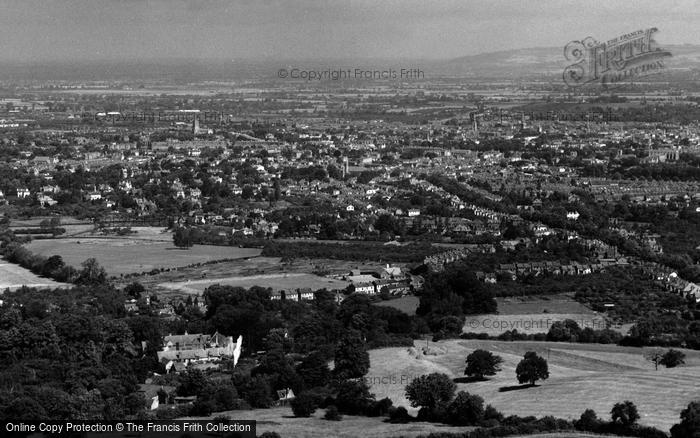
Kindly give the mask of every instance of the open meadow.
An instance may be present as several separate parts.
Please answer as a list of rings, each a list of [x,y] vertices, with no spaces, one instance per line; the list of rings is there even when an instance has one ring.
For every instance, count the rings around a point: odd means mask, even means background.
[[[412,295],[409,295],[398,298],[393,298],[389,300],[383,301],[378,301],[373,304],[378,306],[382,306],[391,307],[399,310],[409,315],[415,315],[417,309],[419,305],[420,301],[419,297]]]
[[[92,237],[77,238],[35,240],[28,244],[27,248],[32,252],[45,256],[58,255],[62,256],[65,263],[79,268],[81,263],[89,258],[95,258],[107,271],[111,275],[145,272],[155,269],[170,268],[218,260],[255,257],[260,255],[261,250],[253,248],[242,248],[229,246],[197,245],[189,249],[180,249],[174,246],[171,240],[163,240],[126,237],[110,237],[104,238]]]
[[[385,417],[343,416],[342,421],[330,421],[323,419],[324,409],[319,409],[310,418],[294,418],[290,407],[279,407],[270,409],[259,409],[247,411],[230,411],[214,414],[210,418],[221,415],[226,415],[235,420],[257,420],[257,435],[270,431],[277,432],[281,437],[316,438],[338,437],[343,438],[356,438],[360,436],[367,438],[382,438],[401,437],[410,438],[420,436],[426,436],[434,432],[463,432],[474,428],[457,427],[421,422],[402,424],[393,424],[384,422]]]
[[[15,264],[7,263],[0,259],[0,292],[6,289],[15,289],[24,286],[43,288],[55,288],[69,286],[66,284],[62,283],[38,276],[27,269]]]
[[[199,294],[207,287],[215,283],[245,287],[256,286],[269,287],[275,290],[289,290],[308,287],[314,290],[324,288],[345,289],[349,283],[345,281],[332,278],[347,274],[353,269],[368,271],[381,269],[381,264],[366,264],[327,259],[313,259],[301,258],[283,262],[280,257],[270,257],[261,256],[232,260],[204,266],[195,266],[124,279],[122,283],[137,281],[155,290],[159,293],[175,295]]]
[[[467,355],[476,349],[486,349],[503,358],[502,371],[486,381],[469,383],[458,383],[458,389],[477,394],[505,414],[545,416],[550,415],[561,418],[577,419],[586,408],[594,409],[600,418],[609,419],[611,407],[616,403],[629,399],[636,404],[641,416],[640,423],[667,430],[678,421],[680,411],[691,401],[700,398],[700,351],[684,350],[687,356],[685,365],[669,369],[661,367],[655,372],[654,365],[643,357],[645,348],[621,347],[616,345],[462,340],[447,340],[429,343],[430,354],[422,354],[426,341],[416,341],[414,348],[399,347],[370,350],[371,368],[366,378],[377,398],[390,397],[395,405],[410,406],[405,397],[404,388],[414,377],[435,372],[445,373],[454,378],[464,377],[465,362]],[[518,385],[514,369],[526,351],[534,351],[548,360],[550,377],[535,387],[500,392],[499,388]]]
[[[497,336],[505,331],[514,330],[524,334],[546,333],[554,322],[569,319],[576,321],[581,328],[590,328],[596,330],[600,330],[607,327],[604,315],[593,311],[575,301],[567,294],[550,296],[536,297],[519,297],[497,298],[498,312],[493,314],[468,315],[462,332],[485,333],[491,336]]]
[[[319,289],[325,288],[330,290],[335,289],[342,289],[346,288],[349,282],[337,280],[306,273],[279,273],[277,274],[272,274],[204,279],[180,282],[167,282],[157,284],[161,288],[173,291],[199,295],[208,287],[215,284],[248,288],[254,286],[261,286],[271,288],[274,290],[283,290],[288,291],[300,288],[309,288],[315,291]]]

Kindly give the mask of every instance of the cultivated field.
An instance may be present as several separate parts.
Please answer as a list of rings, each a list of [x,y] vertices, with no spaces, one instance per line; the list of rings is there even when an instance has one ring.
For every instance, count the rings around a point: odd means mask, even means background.
[[[40,277],[28,270],[18,265],[7,263],[1,260],[0,261],[0,292],[8,288],[11,289],[15,289],[22,286],[55,288],[67,286],[66,284],[57,282],[47,278]]]
[[[274,290],[283,290],[287,291],[299,288],[310,288],[315,291],[322,288],[333,289],[342,289],[346,288],[349,282],[332,279],[311,274],[301,273],[281,273],[277,274],[272,274],[249,276],[242,276],[195,280],[180,282],[166,282],[157,284],[159,287],[173,291],[199,295],[208,287],[215,284],[245,287],[260,286],[272,288]]]
[[[155,269],[175,267],[223,259],[257,257],[262,250],[250,248],[242,248],[226,246],[198,245],[186,250],[175,248],[171,241],[133,237],[110,237],[104,238],[88,237],[82,238],[35,240],[26,246],[30,251],[46,256],[61,255],[65,263],[79,268],[81,263],[87,259],[93,257],[112,275],[143,272]]]
[[[643,359],[643,349],[610,345],[531,342],[511,342],[464,340],[449,340],[429,344],[433,355],[424,355],[421,350],[426,345],[425,341],[417,341],[414,349],[397,347],[370,351],[371,368],[367,378],[377,398],[390,397],[396,405],[410,406],[405,398],[404,387],[413,377],[434,372],[446,373],[454,378],[463,377],[466,356],[477,348],[483,348],[501,356],[504,360],[502,371],[488,381],[458,384],[458,389],[478,394],[505,414],[544,416],[548,415],[576,420],[586,408],[594,409],[601,418],[609,419],[610,410],[616,402],[631,400],[637,405],[641,416],[640,423],[667,430],[678,421],[680,411],[691,401],[700,397],[700,351],[686,350],[686,365],[672,369],[660,368],[655,372],[653,364]],[[498,388],[516,385],[515,368],[526,351],[534,351],[548,359],[550,378],[536,387],[500,392]]]

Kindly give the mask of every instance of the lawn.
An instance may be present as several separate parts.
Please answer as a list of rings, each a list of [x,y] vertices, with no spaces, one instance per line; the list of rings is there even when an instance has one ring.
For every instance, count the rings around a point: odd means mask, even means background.
[[[59,287],[64,287],[68,285],[54,281],[48,278],[39,277],[30,271],[16,264],[5,263],[4,261],[0,260],[0,292],[8,288],[13,289],[18,288],[22,286],[54,288]]]
[[[156,239],[152,240],[141,238],[104,238],[88,237],[84,238],[50,239],[33,241],[26,246],[30,251],[46,256],[61,255],[65,263],[79,268],[81,263],[89,258],[95,258],[112,275],[145,272],[155,269],[175,267],[224,259],[255,257],[262,251],[258,249],[226,246],[198,245],[186,250],[176,248],[171,242]]]
[[[512,342],[465,340],[448,340],[429,344],[434,355],[423,355],[421,349],[426,345],[425,341],[416,341],[416,347],[412,349],[397,347],[370,351],[371,368],[367,378],[377,398],[390,397],[396,405],[409,406],[404,393],[405,384],[417,376],[433,372],[445,373],[454,378],[463,377],[466,356],[477,348],[487,349],[504,358],[502,371],[488,381],[472,383],[458,383],[458,389],[477,394],[505,414],[549,416],[576,420],[585,409],[594,409],[600,418],[609,419],[610,410],[617,401],[632,400],[637,406],[641,416],[640,423],[667,430],[678,421],[679,413],[691,401],[698,398],[700,385],[700,351],[686,350],[686,365],[672,369],[660,368],[655,372],[654,365],[643,359],[643,349],[611,345],[532,342]],[[515,367],[526,351],[534,351],[548,360],[550,378],[535,387],[514,391],[500,392],[499,388],[518,384],[515,375]]]

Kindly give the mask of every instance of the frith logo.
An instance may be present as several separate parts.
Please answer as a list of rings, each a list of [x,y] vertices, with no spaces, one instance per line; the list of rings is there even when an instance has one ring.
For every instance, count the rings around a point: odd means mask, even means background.
[[[603,43],[597,41],[590,36],[580,41],[573,41],[567,44],[564,50],[564,54],[567,60],[574,63],[565,68],[563,76],[564,82],[570,86],[579,86],[593,83],[607,86],[658,73],[665,69],[664,58],[672,56],[670,52],[659,47],[653,38],[653,34],[657,32],[657,27],[626,34]]]

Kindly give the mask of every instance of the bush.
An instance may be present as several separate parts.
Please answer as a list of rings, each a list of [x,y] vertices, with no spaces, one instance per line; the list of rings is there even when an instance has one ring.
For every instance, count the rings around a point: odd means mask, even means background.
[[[679,350],[669,349],[663,356],[660,363],[664,365],[668,368],[672,368],[684,364],[685,354]]]
[[[389,422],[397,424],[403,424],[411,422],[414,419],[408,413],[407,408],[400,406],[395,408],[393,407],[389,409]]]
[[[197,416],[207,416],[211,414],[216,408],[216,403],[212,400],[201,400],[199,399],[194,402],[190,411],[190,415]]]
[[[303,392],[309,395],[313,400],[315,405],[319,408],[325,408],[332,404],[335,404],[335,400],[332,396],[331,390],[325,387],[315,387],[317,388],[308,389]]]
[[[635,426],[631,432],[634,436],[641,438],[668,438],[668,435],[664,432],[660,430],[653,427],[641,426]]]
[[[371,403],[367,410],[366,415],[370,417],[375,417],[384,416],[388,414],[390,409],[393,404],[392,400],[388,398],[384,398],[384,399]]]
[[[182,404],[184,405],[177,405],[172,408],[170,407],[163,407],[156,410],[156,415],[157,419],[169,420],[190,415],[190,411],[191,407],[188,405]]]
[[[432,408],[422,407],[418,412],[417,417],[416,417],[418,421],[422,421],[436,423],[449,423],[448,415],[447,406],[446,404],[441,403]]]
[[[310,417],[315,411],[317,407],[313,395],[303,392],[295,397],[291,402],[291,407],[293,412],[296,417]]]
[[[331,421],[338,421],[342,420],[342,416],[335,405],[330,405],[326,410],[324,417],[324,419]]]
[[[484,420],[494,420],[500,423],[503,419],[504,418],[503,414],[491,405],[489,403],[484,410]]]

